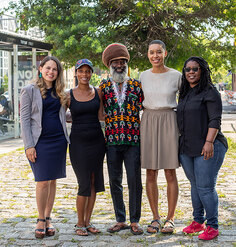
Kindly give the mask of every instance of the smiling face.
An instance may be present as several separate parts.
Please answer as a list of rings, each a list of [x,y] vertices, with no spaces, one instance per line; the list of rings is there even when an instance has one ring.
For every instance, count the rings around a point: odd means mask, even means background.
[[[118,73],[122,73],[124,72],[126,68],[127,62],[125,59],[119,59],[117,60],[113,60],[110,65],[111,65],[114,70]]]
[[[120,83],[124,81],[127,75],[128,68],[127,63],[128,62],[124,59],[119,59],[117,60],[113,60],[110,64],[110,73],[112,77],[115,82]]]
[[[47,61],[42,67],[39,67],[40,72],[42,73],[42,77],[45,82],[46,83],[48,87],[50,87],[52,86],[52,82],[56,80],[58,75],[58,70],[56,62],[52,60]]]
[[[79,83],[84,84],[89,84],[90,78],[91,80],[92,73],[91,68],[87,65],[82,65],[81,67],[76,70],[76,75]]]
[[[151,44],[148,49],[148,56],[149,60],[153,67],[160,67],[164,66],[164,60],[167,55],[167,51],[161,46],[163,45],[157,44]]]
[[[186,80],[188,81],[191,88],[192,88],[196,85],[197,85],[200,80],[201,76],[201,72],[200,65],[195,61],[188,61],[184,69],[185,73]]]

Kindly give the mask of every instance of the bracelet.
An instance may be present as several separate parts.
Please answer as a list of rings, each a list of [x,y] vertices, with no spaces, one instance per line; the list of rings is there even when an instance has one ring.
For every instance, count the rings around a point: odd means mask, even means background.
[[[206,140],[205,142],[208,142],[213,144],[213,141]]]

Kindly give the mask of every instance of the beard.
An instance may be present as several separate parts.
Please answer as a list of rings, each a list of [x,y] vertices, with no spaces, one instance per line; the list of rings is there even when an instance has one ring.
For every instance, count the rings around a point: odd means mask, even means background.
[[[117,72],[116,68],[115,68],[111,66],[110,67],[110,73],[114,82],[121,83],[125,81],[126,78],[127,80],[128,65],[126,65],[122,70],[121,72]]]

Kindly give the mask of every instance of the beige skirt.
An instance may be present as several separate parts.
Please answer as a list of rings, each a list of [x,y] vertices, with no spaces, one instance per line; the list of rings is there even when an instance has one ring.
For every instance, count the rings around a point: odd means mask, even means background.
[[[179,137],[177,125],[176,114],[172,109],[155,110],[145,109],[142,116],[141,123],[140,131],[141,139],[141,167],[147,169],[157,170],[162,169],[175,169],[179,167],[178,154],[178,137]]]

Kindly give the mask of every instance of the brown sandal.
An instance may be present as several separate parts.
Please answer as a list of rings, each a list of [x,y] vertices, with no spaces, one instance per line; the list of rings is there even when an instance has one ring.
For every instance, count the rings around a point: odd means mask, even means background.
[[[74,229],[77,235],[82,236],[88,236],[88,233],[86,227],[80,227],[76,225],[75,224]]]
[[[111,233],[120,232],[118,231],[129,229],[130,227],[124,223],[117,222],[115,225],[107,229],[108,232]]]
[[[161,231],[163,234],[172,234],[174,232],[175,226],[174,222],[171,220],[166,220],[163,227]]]
[[[153,220],[152,220],[150,225],[148,225],[147,232],[152,234],[157,233],[161,230],[161,221],[157,219]],[[153,232],[149,230],[148,229],[148,228],[152,228],[154,231]],[[157,226],[154,226],[153,223],[154,223],[157,222]]]
[[[86,226],[87,231],[93,234],[97,234],[101,232],[100,230],[95,227],[95,226],[90,223],[88,226]]]
[[[54,236],[55,234],[56,229],[53,227],[46,227],[46,236]],[[51,217],[46,217],[46,221],[51,221],[52,220]]]
[[[143,234],[143,230],[140,226],[139,223],[135,223],[132,225],[131,223],[130,228],[131,233],[135,235],[139,235]]]
[[[41,229],[37,229],[39,228],[35,229],[35,237],[41,239],[45,237],[45,228]],[[44,219],[37,219],[37,224],[40,220],[40,222],[46,222],[46,220]]]

